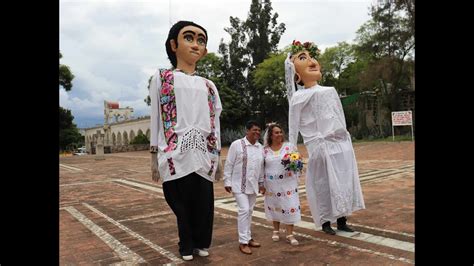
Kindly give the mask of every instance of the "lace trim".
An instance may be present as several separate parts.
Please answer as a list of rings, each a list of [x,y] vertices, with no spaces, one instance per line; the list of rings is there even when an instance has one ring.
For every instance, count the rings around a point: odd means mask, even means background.
[[[203,153],[207,152],[206,145],[204,137],[200,132],[200,131],[194,128],[192,128],[183,135],[180,147],[180,152],[183,153],[189,150],[195,149],[199,149]]]

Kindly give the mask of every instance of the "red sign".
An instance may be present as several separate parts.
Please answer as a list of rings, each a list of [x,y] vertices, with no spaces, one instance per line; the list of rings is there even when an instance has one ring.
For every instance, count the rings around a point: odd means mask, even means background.
[[[109,109],[119,109],[119,103],[117,102],[107,102],[107,105]]]

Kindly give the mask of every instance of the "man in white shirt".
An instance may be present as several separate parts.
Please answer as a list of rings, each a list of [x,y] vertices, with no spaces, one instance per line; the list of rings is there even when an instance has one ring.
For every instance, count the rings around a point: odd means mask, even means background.
[[[251,226],[252,214],[258,192],[265,194],[265,189],[263,185],[264,175],[263,145],[258,142],[261,132],[260,126],[254,121],[249,121],[246,125],[247,132],[245,137],[234,141],[230,146],[224,169],[224,184],[226,192],[233,193],[238,205],[238,224],[239,246],[240,251],[245,254],[252,254],[250,247],[261,247],[259,243],[252,239],[251,234]]]
[[[208,249],[211,244],[214,213],[214,201],[213,186],[219,161],[220,143],[220,126],[219,119],[222,107],[217,89],[212,81],[199,76],[194,75],[197,61],[207,54],[207,33],[204,28],[192,22],[186,21],[178,21],[170,30],[165,44],[168,56],[174,69],[158,70],[150,82],[151,114],[151,129],[150,150],[152,154],[152,179],[158,182],[162,178],[165,199],[177,218],[179,241],[179,252],[184,260],[193,260],[193,253],[202,256],[209,256]]]

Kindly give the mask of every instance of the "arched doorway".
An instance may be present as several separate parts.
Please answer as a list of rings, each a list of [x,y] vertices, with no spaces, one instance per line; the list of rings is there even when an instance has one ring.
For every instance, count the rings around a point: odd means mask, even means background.
[[[123,134],[123,145],[127,145],[129,144],[129,140],[128,135],[126,131],[124,131]]]
[[[118,132],[117,139],[117,145],[120,145],[118,146],[122,145],[122,136],[121,132]]]
[[[132,129],[130,132],[130,142],[134,140],[135,138],[135,133]]]

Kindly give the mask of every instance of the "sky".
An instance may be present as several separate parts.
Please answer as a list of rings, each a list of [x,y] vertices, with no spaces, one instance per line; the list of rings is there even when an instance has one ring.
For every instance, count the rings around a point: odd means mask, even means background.
[[[143,100],[148,94],[148,78],[155,73],[156,69],[170,67],[164,45],[170,26],[180,20],[192,21],[206,28],[208,35],[207,51],[218,54],[218,47],[222,38],[227,44],[230,38],[223,28],[230,27],[229,16],[238,17],[241,21],[246,19],[250,8],[251,0],[160,0],[148,1],[104,0],[60,0],[60,50],[63,56],[60,63],[68,66],[74,75],[72,91],[67,92],[60,87],[60,106],[71,110],[74,117],[74,123],[80,128],[92,127],[103,123],[104,100],[119,102],[121,108],[128,106],[134,108],[134,117],[149,115],[150,109]],[[286,29],[280,40],[279,49],[288,45],[294,40],[315,42],[323,52],[325,48],[334,46],[343,41],[353,43],[360,26],[370,19],[369,8],[375,1],[323,0],[272,0],[273,12],[278,13],[277,23],[285,23]]]

